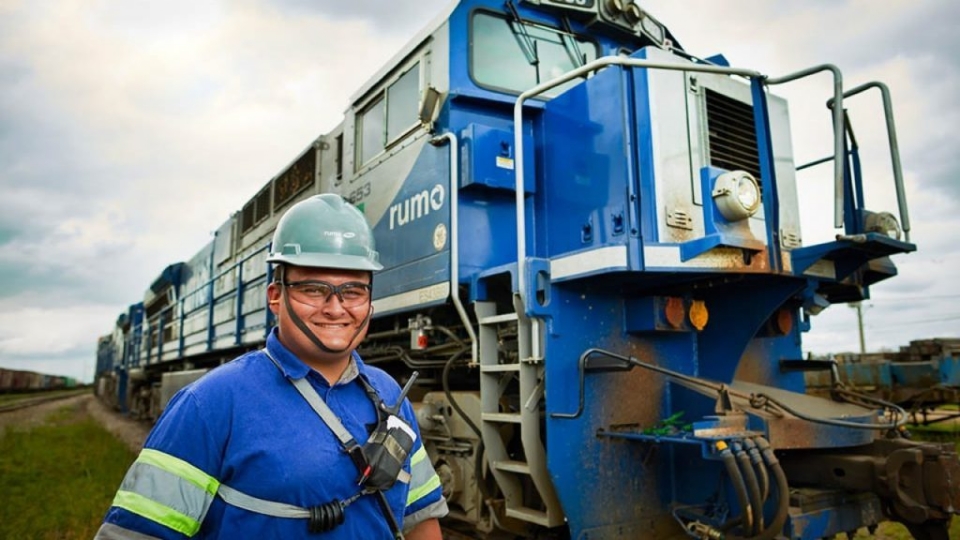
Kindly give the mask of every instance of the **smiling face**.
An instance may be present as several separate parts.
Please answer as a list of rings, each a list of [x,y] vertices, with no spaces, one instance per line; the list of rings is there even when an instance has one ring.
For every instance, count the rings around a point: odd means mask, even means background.
[[[267,290],[269,306],[277,319],[278,335],[280,342],[305,363],[322,374],[332,383],[336,381],[348,364],[351,353],[367,334],[367,318],[371,308],[369,300],[356,304],[355,300],[346,302],[352,307],[346,307],[338,294],[330,294],[328,299],[320,297],[309,298],[302,294],[292,294],[290,289],[277,283],[271,283]],[[359,283],[369,285],[371,277],[370,272],[362,271],[300,267],[287,265],[284,270],[283,280],[286,284],[320,281],[333,286],[339,286],[345,283]],[[298,327],[287,309],[285,295],[289,295],[289,307],[328,350],[321,349]]]

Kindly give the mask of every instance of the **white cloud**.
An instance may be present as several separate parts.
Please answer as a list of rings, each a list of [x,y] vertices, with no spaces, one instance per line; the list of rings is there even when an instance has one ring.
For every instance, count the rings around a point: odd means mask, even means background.
[[[170,2],[102,3],[62,0],[52,3],[4,2],[0,27],[0,179],[5,191],[0,204],[0,302],[4,302],[4,336],[0,344],[0,365],[18,365],[75,353],[74,363],[93,356],[97,336],[110,330],[118,313],[143,295],[143,291],[168,263],[188,259],[210,239],[210,234],[317,136],[338,124],[351,94],[419,28],[416,16],[386,35],[372,18],[335,19],[309,10],[283,11],[268,3]],[[69,363],[59,357],[58,374]]]

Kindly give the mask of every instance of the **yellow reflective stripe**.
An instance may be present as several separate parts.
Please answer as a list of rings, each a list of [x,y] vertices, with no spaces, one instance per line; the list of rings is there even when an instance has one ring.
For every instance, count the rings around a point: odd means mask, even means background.
[[[415,452],[411,458],[411,469],[419,463],[424,459],[428,457],[426,452],[424,446],[420,445],[422,446]]]
[[[150,449],[143,449],[137,459],[138,462],[152,465],[186,480],[194,484],[211,495],[215,496],[220,484],[218,480],[208,475],[198,468],[180,459],[165,453]]]
[[[115,507],[122,508],[188,536],[194,536],[200,529],[200,522],[157,502],[151,500],[136,493],[125,491],[118,491],[112,504]]]
[[[406,505],[409,506],[413,504],[437,488],[441,486],[440,478],[435,472],[431,478],[417,488],[409,490]]]

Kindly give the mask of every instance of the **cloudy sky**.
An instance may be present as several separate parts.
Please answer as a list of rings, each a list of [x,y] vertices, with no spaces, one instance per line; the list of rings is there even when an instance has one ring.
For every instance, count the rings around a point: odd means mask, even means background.
[[[0,366],[92,379],[97,336],[109,332],[118,314],[138,298],[166,264],[188,258],[210,239],[210,233],[318,135],[336,126],[350,95],[448,2],[444,0],[401,0],[337,2],[325,0],[94,0],[0,0]],[[652,0],[642,4],[669,26],[686,50],[704,57],[723,52],[732,63],[776,76],[816,64],[833,63],[842,69],[848,86],[878,79],[888,82],[894,98],[916,253],[895,257],[901,276],[874,287],[873,298],[862,307],[868,349],[895,348],[913,339],[960,335],[960,283],[953,275],[960,267],[960,181],[960,153],[952,132],[960,122],[960,40],[955,31],[960,5],[949,0],[871,1]],[[849,104],[868,167],[867,207],[896,212],[878,95],[866,94]],[[827,75],[778,91],[790,100],[797,162],[807,162],[830,152],[829,118],[823,104],[830,90]],[[806,335],[805,348],[817,354],[858,349],[856,311],[837,305],[813,319],[814,330]],[[831,220],[829,166],[802,173],[805,244],[834,234],[827,225]]]

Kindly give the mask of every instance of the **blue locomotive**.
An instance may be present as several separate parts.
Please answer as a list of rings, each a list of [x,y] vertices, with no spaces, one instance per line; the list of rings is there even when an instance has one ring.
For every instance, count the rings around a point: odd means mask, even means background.
[[[98,392],[106,399],[141,417],[154,418],[176,390],[242,351],[260,346],[273,323],[265,304],[267,246],[279,216],[292,204],[318,192],[338,192],[361,209],[373,227],[384,270],[375,277],[375,318],[360,354],[402,380],[413,368],[421,372],[413,397],[429,455],[441,477],[452,513],[443,523],[451,537],[660,538],[819,538],[874,525],[886,518],[904,522],[917,538],[945,538],[949,518],[960,506],[960,464],[953,449],[904,439],[902,408],[837,386],[828,398],[806,395],[804,371],[830,367],[802,360],[801,335],[822,308],[868,298],[870,285],[897,274],[890,256],[913,251],[889,94],[880,82],[847,88],[837,67],[826,65],[776,77],[685,52],[668,28],[632,0],[459,0],[445,10],[354,95],[341,123],[315,140],[216,231],[214,239],[187,261],[169,265],[99,343]],[[801,232],[787,102],[775,94],[777,87],[808,76],[833,77],[828,107],[835,189],[829,219],[840,234],[826,244],[805,244]],[[872,88],[883,93],[900,215],[865,210],[858,147],[844,108],[850,98]]]

